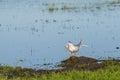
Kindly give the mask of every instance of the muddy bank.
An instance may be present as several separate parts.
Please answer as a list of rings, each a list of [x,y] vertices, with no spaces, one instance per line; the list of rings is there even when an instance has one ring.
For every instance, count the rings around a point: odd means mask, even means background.
[[[61,66],[65,68],[63,69],[68,69],[69,70],[73,69],[82,70],[93,70],[91,71],[99,69],[104,68],[109,65],[114,65],[112,64],[117,65],[118,65],[120,61],[120,60],[116,59],[102,60],[98,60],[94,58],[92,58],[81,56],[82,57],[71,56],[71,57],[63,61],[60,62],[62,63],[58,66]]]
[[[93,71],[95,70],[104,68],[109,65],[120,65],[120,60],[116,59],[104,60],[99,60],[92,58],[82,56],[80,57],[73,56],[65,60],[61,61],[61,63],[57,66],[59,67],[63,67],[62,69],[50,70],[43,70],[41,69],[37,70],[29,68],[25,68],[17,67],[14,68],[9,66],[0,66],[0,75],[2,75],[10,77],[16,77],[14,76],[18,77],[16,76],[25,77],[28,76],[26,77],[31,77],[38,76],[38,77],[42,75],[43,74],[48,75],[53,72],[58,73],[64,72],[65,71],[69,71],[74,69],[75,70],[88,70]]]
[[[71,69],[84,70],[96,70],[96,69],[105,67],[105,65],[101,64],[99,64],[97,59],[85,57],[84,56],[80,57],[72,56],[71,57],[61,62],[60,66],[64,67],[64,69]]]

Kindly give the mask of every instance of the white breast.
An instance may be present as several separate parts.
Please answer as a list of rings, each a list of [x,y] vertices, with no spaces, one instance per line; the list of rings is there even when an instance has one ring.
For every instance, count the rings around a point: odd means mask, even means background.
[[[76,52],[80,49],[79,48],[75,46],[71,43],[68,43],[66,46],[67,50],[69,50],[71,52]]]

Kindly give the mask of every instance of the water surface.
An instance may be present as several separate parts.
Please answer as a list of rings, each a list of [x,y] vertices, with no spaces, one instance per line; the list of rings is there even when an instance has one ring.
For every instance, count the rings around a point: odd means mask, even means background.
[[[67,41],[71,41],[75,44],[76,44],[82,39],[84,44],[87,44],[88,46],[87,48],[83,48],[79,51],[77,55],[80,56],[84,56],[96,58],[105,57],[115,57],[115,58],[120,56],[120,48],[119,50],[120,44],[120,21],[120,4],[119,0],[114,1],[110,0],[111,1],[103,0],[99,1],[93,0],[83,1],[85,0],[69,0],[71,1],[63,0],[58,1],[56,0],[23,0],[13,0],[9,1],[5,0],[1,0],[0,3],[0,56],[0,63],[2,64],[6,64],[14,66],[30,67],[34,68],[39,67],[37,68],[41,68],[44,66],[39,66],[43,64],[46,65],[50,65],[46,63],[54,64],[60,61],[69,57],[70,53],[65,50],[65,45]]]

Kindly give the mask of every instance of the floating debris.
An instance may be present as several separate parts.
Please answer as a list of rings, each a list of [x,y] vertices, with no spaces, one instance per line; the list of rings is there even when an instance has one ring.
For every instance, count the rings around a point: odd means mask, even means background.
[[[120,49],[120,47],[116,47],[116,49]]]
[[[53,63],[46,63],[42,64],[46,66],[47,65],[53,65]]]
[[[65,33],[63,32],[58,32],[59,35],[63,35]]]
[[[57,11],[58,9],[58,8],[54,6],[50,6],[48,9],[49,12]]]
[[[44,21],[47,23],[50,21],[46,20]]]
[[[53,22],[56,22],[56,20],[53,20]]]
[[[30,50],[31,55],[32,57],[33,51],[32,47]]]
[[[36,23],[39,21],[36,19],[35,22]]]
[[[21,59],[21,60],[18,61],[23,62],[25,61]]]

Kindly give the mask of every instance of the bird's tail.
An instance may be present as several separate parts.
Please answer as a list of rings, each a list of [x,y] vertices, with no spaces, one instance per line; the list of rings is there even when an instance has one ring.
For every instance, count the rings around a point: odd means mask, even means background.
[[[83,44],[83,40],[79,40],[81,41],[77,44],[77,46],[82,47],[88,47],[88,46]]]
[[[80,42],[76,45],[80,47],[81,44],[82,46],[82,40],[80,40]]]

